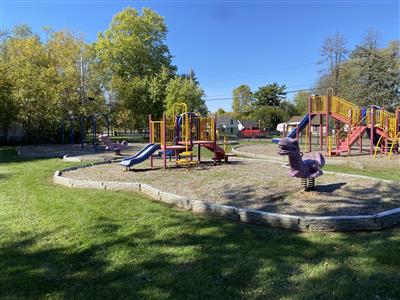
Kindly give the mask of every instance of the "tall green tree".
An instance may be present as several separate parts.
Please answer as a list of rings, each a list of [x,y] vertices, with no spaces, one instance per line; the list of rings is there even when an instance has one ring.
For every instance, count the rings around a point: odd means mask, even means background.
[[[311,94],[309,92],[305,91],[300,91],[296,93],[293,99],[294,104],[298,114],[303,115],[307,113],[308,111],[308,100]]]
[[[137,121],[138,127],[146,124],[147,114],[152,113],[158,118],[163,110],[166,93],[166,87],[169,80],[174,76],[176,69],[171,63],[172,57],[166,44],[167,27],[162,17],[149,9],[143,9],[141,16],[136,9],[129,7],[115,15],[108,29],[99,35],[91,50],[93,54],[97,74],[101,77],[102,86],[105,94],[109,94],[113,100],[121,103],[114,106],[120,109],[129,109]]]
[[[108,80],[115,75],[126,80],[135,76],[144,77],[159,73],[162,67],[174,68],[171,64],[172,57],[169,51],[168,47],[165,43],[167,31],[167,27],[162,16],[159,15],[150,9],[144,8],[141,15],[133,7],[128,7],[114,16],[109,27],[104,33],[100,33],[97,40],[94,44],[94,50],[100,67],[105,74],[109,76]]]
[[[387,48],[378,48],[379,39],[375,32],[371,31],[367,33],[362,43],[352,52],[351,57],[354,62],[354,66],[358,69],[356,81],[358,85],[357,89],[359,93],[359,98],[363,99],[363,105],[374,104],[393,109],[399,104],[400,68],[399,53],[399,41],[394,41],[389,44]]]
[[[179,103],[185,103],[189,111],[202,113],[200,114],[205,115],[209,112],[203,98],[204,94],[203,90],[192,81],[181,77],[177,77],[169,81],[166,90],[167,93],[166,98],[166,110],[168,115],[172,115],[174,104]]]
[[[13,86],[11,79],[7,71],[7,67],[3,60],[0,57],[0,129],[3,133],[4,140],[7,141],[8,131],[9,128],[16,118],[17,112],[17,107],[15,102],[12,96],[12,92]]]
[[[281,86],[276,83],[271,83],[273,84],[268,84],[259,88],[254,94],[254,96],[256,99],[254,105],[257,107],[263,107],[267,106],[278,107],[281,101],[285,99],[286,97],[286,87],[285,85],[281,85]]]
[[[286,117],[284,111],[276,107],[269,106],[265,106],[259,108],[254,111],[253,116],[252,116],[254,120],[258,121],[263,128],[267,128],[271,130],[276,130],[277,124],[278,124],[284,121]]]
[[[251,90],[249,86],[243,84],[233,90],[233,94],[232,107],[233,113],[236,118],[244,118],[248,117],[251,111],[253,99]]]

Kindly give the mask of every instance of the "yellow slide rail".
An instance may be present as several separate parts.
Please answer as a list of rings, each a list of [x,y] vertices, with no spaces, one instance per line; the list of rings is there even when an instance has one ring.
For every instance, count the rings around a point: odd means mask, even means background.
[[[328,154],[330,158],[332,155],[333,140],[333,136],[328,136],[328,144],[327,146],[328,150]]]
[[[163,138],[164,122],[162,121],[150,121],[150,125],[152,134],[151,143],[155,144],[156,143],[162,144]]]
[[[374,117],[374,126],[383,130],[387,132],[390,139],[396,138],[396,118],[395,114],[389,112],[384,110],[376,110],[375,109],[373,119]],[[368,108],[366,114],[367,119],[367,124],[371,124],[371,108]],[[387,119],[387,124],[386,122]]]
[[[392,140],[392,144],[390,148],[390,150],[388,156],[388,160],[390,160],[392,155],[393,151],[395,145],[400,143],[400,132],[399,132],[396,137]]]
[[[361,112],[360,108],[356,105],[348,101],[336,96],[332,96],[331,99],[329,107],[329,111],[337,114],[340,115],[345,118],[349,118],[350,113],[351,111],[351,123],[352,125],[358,123],[360,118]]]
[[[311,112],[318,113],[322,113],[326,112],[326,108],[327,96],[312,96],[311,103]]]
[[[373,158],[376,159],[377,152],[380,147],[379,146],[381,141],[384,136],[382,135],[381,135],[378,141],[375,149]]]
[[[214,140],[214,136],[215,120],[213,117],[197,117],[194,119],[193,130],[193,136],[194,140],[201,141],[212,141]]]
[[[337,114],[345,118],[349,118],[351,113],[351,125],[355,124],[360,120],[361,111],[359,107],[355,104],[336,96],[332,96],[329,105],[329,111],[327,112],[332,112]],[[311,103],[311,112],[316,113],[325,113],[327,108],[328,96],[312,96]]]

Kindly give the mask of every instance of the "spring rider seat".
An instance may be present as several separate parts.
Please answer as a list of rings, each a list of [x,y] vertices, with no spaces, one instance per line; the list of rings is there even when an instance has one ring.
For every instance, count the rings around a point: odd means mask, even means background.
[[[110,138],[107,134],[102,134],[98,136],[99,141],[103,142],[106,145],[105,149],[107,150],[114,151],[117,153],[115,154],[120,154],[122,150],[126,149],[128,146],[128,142],[126,141],[125,140],[120,143],[118,142],[112,142]]]
[[[320,153],[316,153],[315,156],[308,154],[303,157],[303,153],[300,151],[298,142],[296,139],[288,138],[282,138],[278,144],[278,154],[283,155],[288,155],[289,159],[289,163],[290,167],[289,176],[301,178],[303,187],[305,191],[311,191],[315,189],[315,179],[323,174],[321,168],[325,165],[325,161],[324,156]]]

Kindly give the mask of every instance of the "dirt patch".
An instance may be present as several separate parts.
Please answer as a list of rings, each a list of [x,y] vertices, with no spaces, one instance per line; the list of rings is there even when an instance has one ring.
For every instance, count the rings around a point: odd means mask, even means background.
[[[101,145],[98,146],[97,151],[94,150],[91,145],[85,145],[83,150],[79,144],[71,145],[32,145],[20,147],[17,150],[20,156],[26,158],[61,158],[66,155],[69,157],[73,157],[78,159],[82,161],[92,161],[107,160],[119,158],[132,155],[141,149],[145,146],[145,144],[137,143],[130,143],[128,148],[122,151],[121,155],[116,155],[115,151],[111,151],[105,150],[105,146]]]
[[[374,213],[393,208],[400,207],[400,185],[393,183],[387,183],[377,180],[371,180],[336,174],[326,174],[316,179],[317,185],[316,191],[310,192],[304,192],[301,188],[300,179],[288,177],[288,169],[280,163],[275,163],[259,160],[239,158],[232,158],[231,163],[213,166],[211,162],[198,165],[189,169],[172,167],[164,170],[160,159],[155,159],[155,168],[151,169],[149,160],[136,166],[134,171],[126,171],[124,167],[117,164],[100,165],[65,173],[67,178],[107,181],[138,182],[147,183],[164,191],[202,200],[216,203],[280,213],[302,215],[357,215]]]

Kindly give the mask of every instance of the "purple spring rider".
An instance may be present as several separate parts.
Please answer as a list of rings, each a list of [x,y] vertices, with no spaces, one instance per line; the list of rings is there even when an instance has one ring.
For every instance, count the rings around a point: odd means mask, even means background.
[[[124,140],[122,143],[116,142],[112,142],[110,138],[107,134],[102,134],[98,136],[98,139],[106,145],[105,149],[108,150],[114,151],[117,153],[115,154],[120,154],[122,150],[127,148],[128,146],[128,142]]]
[[[325,165],[325,161],[324,156],[320,153],[316,153],[315,156],[311,155],[305,155],[303,160],[303,154],[304,153],[300,152],[298,141],[296,139],[288,138],[284,138],[279,141],[278,146],[278,154],[283,155],[288,155],[290,168],[289,176],[293,177],[297,177],[302,179],[302,184],[305,190],[305,191],[309,191],[314,190],[315,186],[315,178],[323,175],[321,168]]]

